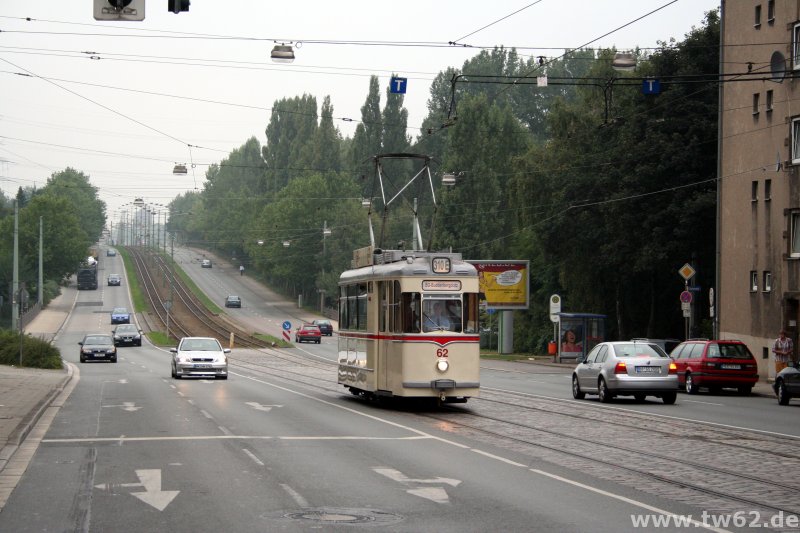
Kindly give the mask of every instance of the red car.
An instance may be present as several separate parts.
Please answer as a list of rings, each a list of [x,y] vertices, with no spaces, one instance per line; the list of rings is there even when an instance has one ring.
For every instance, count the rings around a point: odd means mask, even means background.
[[[321,343],[321,332],[319,326],[308,324],[304,324],[297,328],[295,335],[295,341],[299,343],[307,341],[312,342]]]
[[[747,395],[751,393],[754,384],[758,382],[757,362],[745,344],[737,340],[722,340],[692,339],[679,344],[670,354],[677,366],[679,385],[684,387],[688,394],[696,394],[701,387],[707,387],[712,394],[722,388],[736,388],[740,394]]]

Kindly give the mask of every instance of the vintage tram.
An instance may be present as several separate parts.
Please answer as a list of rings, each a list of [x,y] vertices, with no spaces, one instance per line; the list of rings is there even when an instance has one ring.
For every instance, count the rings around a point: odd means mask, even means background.
[[[382,250],[371,246],[354,252],[353,268],[341,274],[339,282],[339,317],[338,382],[355,394],[369,398],[392,397],[422,397],[437,398],[443,402],[465,402],[479,393],[479,282],[476,268],[457,253],[420,251]]]

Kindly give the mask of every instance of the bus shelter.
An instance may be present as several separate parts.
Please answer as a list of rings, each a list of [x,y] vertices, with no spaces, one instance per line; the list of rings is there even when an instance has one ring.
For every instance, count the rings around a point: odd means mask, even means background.
[[[586,313],[566,313],[562,312],[557,314],[559,318],[558,327],[558,339],[557,362],[576,362],[583,361],[590,350],[599,343],[605,341],[605,325],[606,315]]]

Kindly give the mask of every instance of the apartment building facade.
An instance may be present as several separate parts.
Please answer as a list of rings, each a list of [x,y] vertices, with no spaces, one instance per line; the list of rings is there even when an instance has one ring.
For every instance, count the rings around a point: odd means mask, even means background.
[[[797,347],[800,316],[800,164],[800,0],[721,0],[721,59],[724,78],[720,91],[720,174],[718,206],[719,212],[719,254],[717,300],[719,338],[737,338],[748,345],[759,363],[759,374],[765,378],[775,377],[772,344],[782,327],[793,338]]]

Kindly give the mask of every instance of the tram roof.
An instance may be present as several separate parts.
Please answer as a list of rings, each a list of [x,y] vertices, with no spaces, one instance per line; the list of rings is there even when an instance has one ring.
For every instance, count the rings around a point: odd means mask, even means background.
[[[463,260],[460,253],[415,251],[385,250],[380,255],[376,255],[376,264],[349,270],[341,274],[340,282],[354,281],[362,279],[393,277],[405,277],[432,276],[440,277],[455,276],[477,276],[477,270],[473,264]],[[451,259],[451,270],[448,274],[434,273],[432,266],[432,259],[445,257]]]

